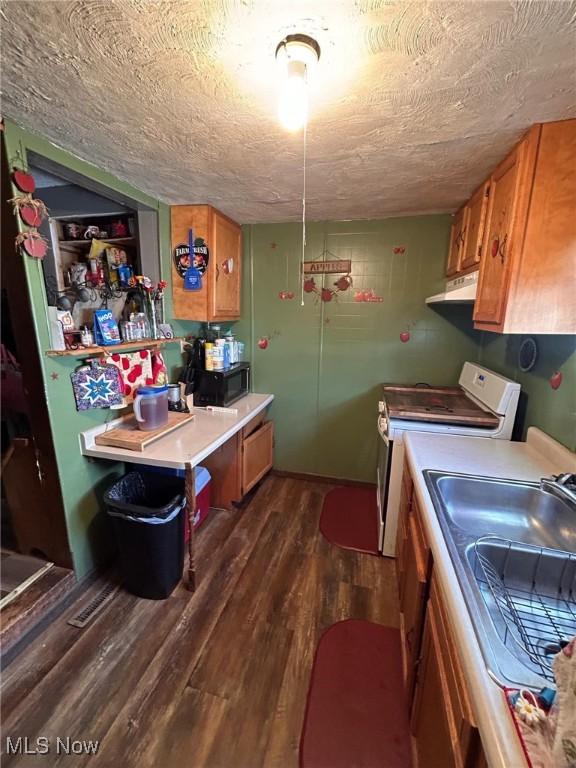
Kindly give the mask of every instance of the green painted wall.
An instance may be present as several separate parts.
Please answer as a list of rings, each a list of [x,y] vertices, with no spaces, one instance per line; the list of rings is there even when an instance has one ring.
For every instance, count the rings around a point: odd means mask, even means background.
[[[320,259],[324,250],[338,259],[352,259],[353,287],[326,304],[307,293],[304,308],[300,304],[298,281],[302,228],[297,224],[250,225],[244,227],[245,266],[242,321],[235,327],[238,337],[247,341],[253,366],[253,386],[256,391],[275,393],[272,415],[276,424],[275,464],[278,469],[369,481],[374,481],[376,458],[376,417],[380,382],[425,381],[438,384],[456,384],[463,360],[478,357],[480,334],[472,330],[470,307],[451,307],[435,310],[425,305],[424,298],[441,289],[450,223],[450,216],[426,216],[375,221],[325,222],[308,224],[306,260]],[[384,298],[382,303],[354,303],[353,292],[371,289]],[[296,292],[294,300],[280,300],[278,294],[282,289]],[[259,337],[271,336],[267,350],[258,348]],[[402,344],[399,333],[409,328],[411,341]],[[326,275],[323,283],[330,288],[339,275]],[[401,245],[406,249],[403,255],[392,251]]]
[[[534,372],[520,375],[515,364],[519,338],[476,333],[472,328],[470,307],[426,307],[423,298],[441,288],[450,221],[448,216],[426,216],[378,221],[309,223],[306,259],[318,259],[325,249],[338,258],[352,258],[353,288],[327,304],[308,294],[300,307],[298,281],[301,229],[298,224],[249,225],[244,227],[243,317],[234,330],[245,342],[253,367],[253,390],[274,393],[273,417],[276,423],[276,466],[280,469],[373,481],[376,456],[375,414],[380,381],[424,381],[441,384],[456,383],[462,361],[470,358],[520,381],[526,393],[527,409],[522,423],[537,425],[574,449],[576,440],[576,358],[573,339],[566,337],[539,337],[540,358]],[[83,576],[111,549],[111,532],[101,509],[101,492],[123,469],[122,465],[86,460],[79,453],[78,433],[110,418],[108,411],[76,412],[69,376],[77,364],[74,360],[46,358],[43,353],[50,347],[41,264],[26,258],[27,286],[33,308],[45,389],[63,494],[70,546],[77,574]],[[169,207],[6,120],[4,136],[10,163],[25,161],[27,150],[36,152],[158,210],[161,268],[164,279],[171,281]],[[383,303],[354,303],[353,291],[369,289],[383,297]],[[172,347],[164,355],[172,372],[181,365],[180,349]],[[556,393],[547,382],[555,369],[562,369],[565,381]],[[196,332],[198,323],[172,322],[178,336]],[[268,348],[262,351],[256,342],[262,336],[271,336]],[[294,300],[279,300],[279,291],[295,291]],[[166,319],[172,316],[171,291],[167,290]],[[411,340],[403,345],[398,334],[409,328]],[[329,288],[338,276],[326,276],[323,283]],[[405,254],[393,254],[396,246],[405,246]]]
[[[69,542],[77,575],[82,577],[93,568],[96,562],[110,551],[112,539],[107,519],[101,512],[101,493],[122,470],[122,465],[84,459],[80,454],[78,433],[116,416],[116,412],[97,410],[81,413],[76,411],[69,375],[79,363],[72,358],[47,358],[43,353],[51,347],[46,315],[46,304],[41,263],[23,256],[25,262],[28,285],[23,287],[30,295],[42,365],[39,375],[43,378],[65,508]],[[169,208],[131,186],[65,152],[39,137],[24,131],[10,121],[6,121],[4,135],[10,165],[26,161],[26,152],[33,151],[76,171],[140,202],[157,209],[159,214],[160,246],[163,278],[170,281],[170,265]],[[178,347],[167,348],[165,357],[170,368],[176,366],[182,361]],[[177,334],[193,331],[197,324],[178,324],[174,325]],[[167,291],[167,318],[172,317],[171,291]]]
[[[576,340],[574,336],[534,336],[538,346],[538,358],[535,366],[530,372],[524,373],[518,367],[518,352],[525,335],[501,335],[483,332],[478,360],[484,365],[520,383],[522,387],[522,397],[519,410],[518,427],[519,436],[524,437],[528,426],[537,426],[572,450],[576,450]],[[549,382],[551,375],[558,370],[562,373],[562,384],[556,391],[552,389]]]

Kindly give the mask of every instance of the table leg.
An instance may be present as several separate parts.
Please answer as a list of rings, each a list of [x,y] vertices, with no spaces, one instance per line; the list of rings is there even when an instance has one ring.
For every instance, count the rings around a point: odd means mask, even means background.
[[[195,491],[195,468],[187,463],[185,471],[186,512],[189,524],[189,529],[190,533],[188,545],[189,560],[188,571],[188,589],[194,593],[196,585],[195,560],[195,545],[194,518],[196,502]]]

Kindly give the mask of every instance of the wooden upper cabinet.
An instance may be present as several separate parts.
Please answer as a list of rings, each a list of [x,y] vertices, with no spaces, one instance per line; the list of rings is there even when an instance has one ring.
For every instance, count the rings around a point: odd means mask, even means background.
[[[491,192],[482,257],[482,265],[474,311],[474,321],[499,324],[502,320],[511,262],[511,254],[514,233],[513,228],[521,177],[522,163],[525,152],[524,144],[520,144],[497,168],[490,178]]]
[[[503,333],[576,333],[576,174],[576,119],[534,126],[522,142],[498,167],[492,176],[478,289],[474,312],[475,328]]]
[[[209,312],[213,319],[237,319],[240,315],[241,269],[241,230],[239,226],[219,212],[214,209],[213,214],[213,246],[216,257],[213,267],[213,276],[209,300]]]
[[[466,241],[466,236],[468,220],[468,206],[463,206],[455,215],[451,230],[450,244],[447,264],[446,267],[446,276],[451,277],[457,274],[461,268],[461,263]]]
[[[171,207],[172,286],[173,294],[174,318],[180,320],[192,320],[205,322],[235,320],[240,317],[241,270],[241,227],[212,206],[204,205],[180,205]],[[202,288],[197,291],[185,291],[183,278],[176,269],[174,258],[174,249],[180,245],[188,246],[190,229],[195,239],[202,238],[209,250],[208,268],[202,278]]]
[[[542,125],[523,246],[514,265],[503,332],[572,334],[576,332],[576,119]]]
[[[479,265],[481,258],[490,184],[487,180],[474,194],[467,203],[468,215],[468,219],[460,266],[460,270],[465,270]]]

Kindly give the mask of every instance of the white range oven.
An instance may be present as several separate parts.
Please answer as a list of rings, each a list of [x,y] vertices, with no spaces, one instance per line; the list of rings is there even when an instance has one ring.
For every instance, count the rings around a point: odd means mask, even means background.
[[[378,428],[377,506],[379,541],[379,551],[384,555],[394,557],[404,458],[404,434],[409,431],[428,432],[510,440],[516,414],[521,385],[476,364],[465,362],[460,376],[458,387],[433,387],[426,384],[404,385],[383,385],[383,395],[379,405]]]

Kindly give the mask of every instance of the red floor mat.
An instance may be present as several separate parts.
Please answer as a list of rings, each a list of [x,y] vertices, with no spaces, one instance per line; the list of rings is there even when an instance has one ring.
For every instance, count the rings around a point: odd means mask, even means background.
[[[366,621],[353,619],[335,623],[322,636],[318,645],[312,672],[304,723],[300,744],[300,768],[411,768],[411,756],[408,711],[403,688],[400,637],[400,631]]]
[[[378,555],[378,537],[376,489],[350,486],[336,487],[326,494],[320,520],[320,531],[328,541],[341,547]]]

